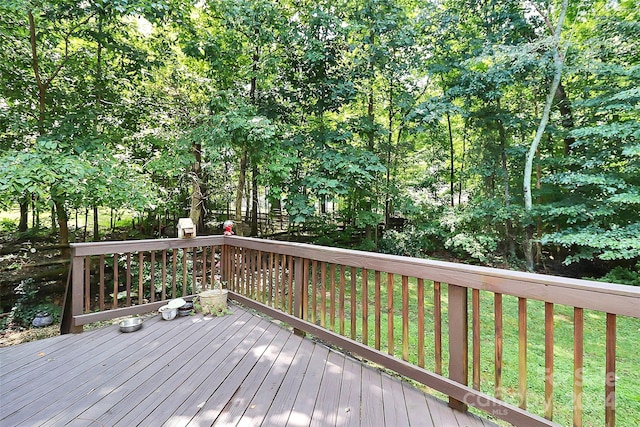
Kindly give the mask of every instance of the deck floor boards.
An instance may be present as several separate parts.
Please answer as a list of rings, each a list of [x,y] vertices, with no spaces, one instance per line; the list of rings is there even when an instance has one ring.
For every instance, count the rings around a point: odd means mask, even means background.
[[[179,318],[166,322],[157,317],[146,320],[141,331],[125,334],[115,325],[74,335],[67,335],[0,349],[0,425],[23,426],[223,426],[372,426],[452,426],[495,426],[492,422],[470,414],[455,412],[443,402],[392,376],[312,340],[295,335],[290,330],[230,303],[231,315],[210,318],[199,315]]]

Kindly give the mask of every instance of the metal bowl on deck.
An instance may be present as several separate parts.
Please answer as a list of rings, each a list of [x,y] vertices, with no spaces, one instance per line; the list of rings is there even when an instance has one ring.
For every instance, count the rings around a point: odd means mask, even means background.
[[[130,318],[119,321],[119,326],[121,331],[124,332],[133,332],[138,330],[142,327],[143,321],[143,319],[139,317],[135,317],[137,318]]]

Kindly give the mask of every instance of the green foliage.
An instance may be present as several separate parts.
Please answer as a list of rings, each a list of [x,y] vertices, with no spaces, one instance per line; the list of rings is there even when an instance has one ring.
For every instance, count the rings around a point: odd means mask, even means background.
[[[624,284],[634,286],[640,286],[640,261],[635,266],[627,268],[620,266],[615,266],[612,270],[602,277],[594,280],[612,283]]]
[[[1,320],[0,328],[30,328],[33,320],[39,312],[48,312],[53,316],[54,322],[58,322],[60,318],[61,308],[53,304],[49,297],[43,299],[38,297],[38,289],[33,280],[34,279],[25,279],[14,290],[17,300],[8,315]]]
[[[416,254],[445,249],[459,256],[492,263],[498,255],[521,257],[520,245],[534,228],[543,245],[565,247],[569,262],[579,259],[627,260],[637,257],[636,234],[640,201],[640,156],[638,16],[634,2],[599,2],[592,7],[571,5],[563,34],[573,34],[564,73],[547,129],[539,147],[532,216],[523,212],[521,181],[526,149],[538,121],[540,102],[550,83],[551,48],[546,20],[553,22],[557,5],[532,10],[515,1],[480,3],[449,0],[437,4],[379,0],[340,4],[325,0],[310,3],[214,0],[199,4],[176,0],[122,0],[94,3],[57,1],[0,3],[0,41],[6,48],[0,65],[0,206],[7,207],[36,198],[38,210],[54,202],[59,209],[102,207],[131,211],[140,218],[183,216],[196,201],[206,216],[219,209],[232,209],[239,189],[262,204],[282,206],[298,229],[320,230],[328,244],[350,244],[353,238],[372,248],[378,224],[388,217],[410,217],[413,228],[383,236],[379,246],[387,252]],[[29,36],[29,9],[38,37],[33,58]],[[333,233],[337,221],[344,227],[344,238]],[[202,197],[190,197],[197,185]],[[439,209],[458,202],[456,210]]]
[[[378,250],[383,253],[405,256],[424,257],[438,246],[438,242],[433,234],[428,233],[431,230],[421,229],[417,229],[413,226],[408,226],[403,231],[389,230],[385,230],[382,237],[379,242],[378,246]]]
[[[16,221],[9,218],[4,218],[0,219],[0,231],[9,232],[13,232],[17,231],[18,227],[18,225]]]

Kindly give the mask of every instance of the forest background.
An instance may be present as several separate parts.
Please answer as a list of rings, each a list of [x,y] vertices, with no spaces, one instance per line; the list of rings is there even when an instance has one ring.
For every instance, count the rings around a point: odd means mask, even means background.
[[[92,213],[94,241],[105,237],[99,226],[99,215],[133,216],[133,225],[148,235],[163,235],[174,228],[176,218],[190,216],[204,233],[218,231],[220,222],[231,217],[243,235],[268,235],[258,218],[285,215],[289,235],[319,244],[345,246],[411,256],[443,256],[486,265],[558,273],[557,265],[577,267],[560,273],[640,286],[640,5],[634,0],[543,1],[283,0],[126,0],[50,1],[0,0],[0,211],[19,210],[18,220],[4,219],[0,227],[15,237],[44,229],[56,235],[62,248],[79,237],[69,225],[71,212]]]

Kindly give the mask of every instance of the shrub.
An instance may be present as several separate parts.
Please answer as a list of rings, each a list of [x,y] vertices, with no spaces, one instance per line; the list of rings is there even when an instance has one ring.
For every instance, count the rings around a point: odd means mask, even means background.
[[[47,311],[53,316],[55,322],[59,321],[61,309],[52,303],[49,297],[39,300],[38,297],[38,290],[34,283],[33,279],[25,279],[13,290],[18,297],[8,316],[3,319],[2,328],[12,327],[13,328],[29,328],[33,319],[35,318],[37,313]]]
[[[606,282],[629,285],[636,286],[640,286],[640,261],[634,266],[636,267],[627,268],[620,266],[615,267],[608,273],[602,277],[595,280]]]

